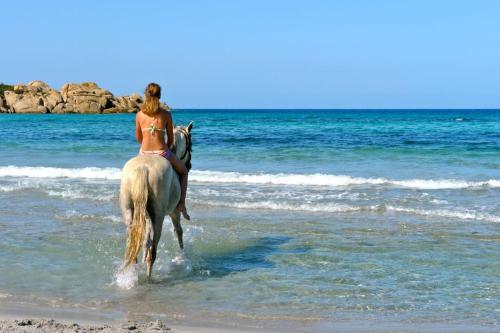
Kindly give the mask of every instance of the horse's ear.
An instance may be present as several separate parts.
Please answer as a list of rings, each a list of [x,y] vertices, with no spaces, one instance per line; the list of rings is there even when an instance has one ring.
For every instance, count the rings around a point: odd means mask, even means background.
[[[187,127],[188,132],[192,132],[191,131],[193,127],[193,121],[191,121]]]

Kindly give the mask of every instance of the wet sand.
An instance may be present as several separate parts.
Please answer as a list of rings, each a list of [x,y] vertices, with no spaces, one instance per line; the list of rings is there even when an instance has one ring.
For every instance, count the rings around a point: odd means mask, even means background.
[[[29,319],[15,320],[12,319],[8,320],[0,320],[0,332],[23,333],[47,332],[53,333],[96,332],[109,333],[128,332],[141,333],[152,332],[161,333],[174,332],[162,322],[158,320],[144,323],[127,322],[120,325],[99,325],[72,323],[65,323],[50,319]]]
[[[175,333],[214,333],[218,332],[227,333],[231,332],[246,333],[252,332],[250,331],[208,328],[181,326],[174,329],[167,326],[167,324],[160,320],[145,322],[136,322],[130,321],[122,323],[112,324],[71,323],[52,319],[2,319],[0,322],[0,333],[7,333],[82,333],[89,332],[112,333]]]

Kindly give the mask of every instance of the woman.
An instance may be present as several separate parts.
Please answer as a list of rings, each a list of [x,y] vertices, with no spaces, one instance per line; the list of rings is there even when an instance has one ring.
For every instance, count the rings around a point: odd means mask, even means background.
[[[174,143],[173,124],[170,112],[160,107],[161,87],[155,83],[151,83],[146,87],[145,94],[145,100],[140,112],[136,114],[136,139],[141,144],[140,155],[153,154],[161,156],[169,160],[171,164],[180,177],[181,191],[180,200],[177,208],[183,215],[185,219],[190,219],[186,209],[185,202],[188,180],[188,171],[186,167],[170,149]],[[167,135],[167,141],[165,144],[165,132]]]

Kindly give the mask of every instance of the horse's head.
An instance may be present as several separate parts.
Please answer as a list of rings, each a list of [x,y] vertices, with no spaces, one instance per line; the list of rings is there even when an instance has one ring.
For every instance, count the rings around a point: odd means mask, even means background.
[[[192,145],[191,132],[193,125],[191,121],[187,127],[181,126],[176,126],[174,130],[174,144],[173,151],[178,158],[184,163],[189,172],[191,168],[191,159]]]

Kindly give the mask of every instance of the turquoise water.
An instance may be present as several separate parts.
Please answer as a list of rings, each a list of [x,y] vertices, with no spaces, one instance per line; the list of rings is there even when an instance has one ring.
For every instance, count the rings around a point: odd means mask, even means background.
[[[193,164],[187,201],[194,221],[185,224],[186,255],[180,253],[167,219],[152,283],[145,282],[143,269],[129,276],[116,276],[125,241],[118,205],[120,167],[139,150],[134,138],[134,115],[0,115],[0,254],[0,301],[35,305],[44,308],[66,308],[109,313],[109,317],[146,316],[166,317],[195,315],[205,320],[256,321],[264,326],[283,321],[293,322],[306,331],[328,331],[337,324],[367,322],[402,329],[439,326],[441,330],[497,330],[500,314],[500,203],[500,110],[183,110],[174,113],[174,120],[181,125],[193,120]],[[124,288],[124,279],[132,288]]]

